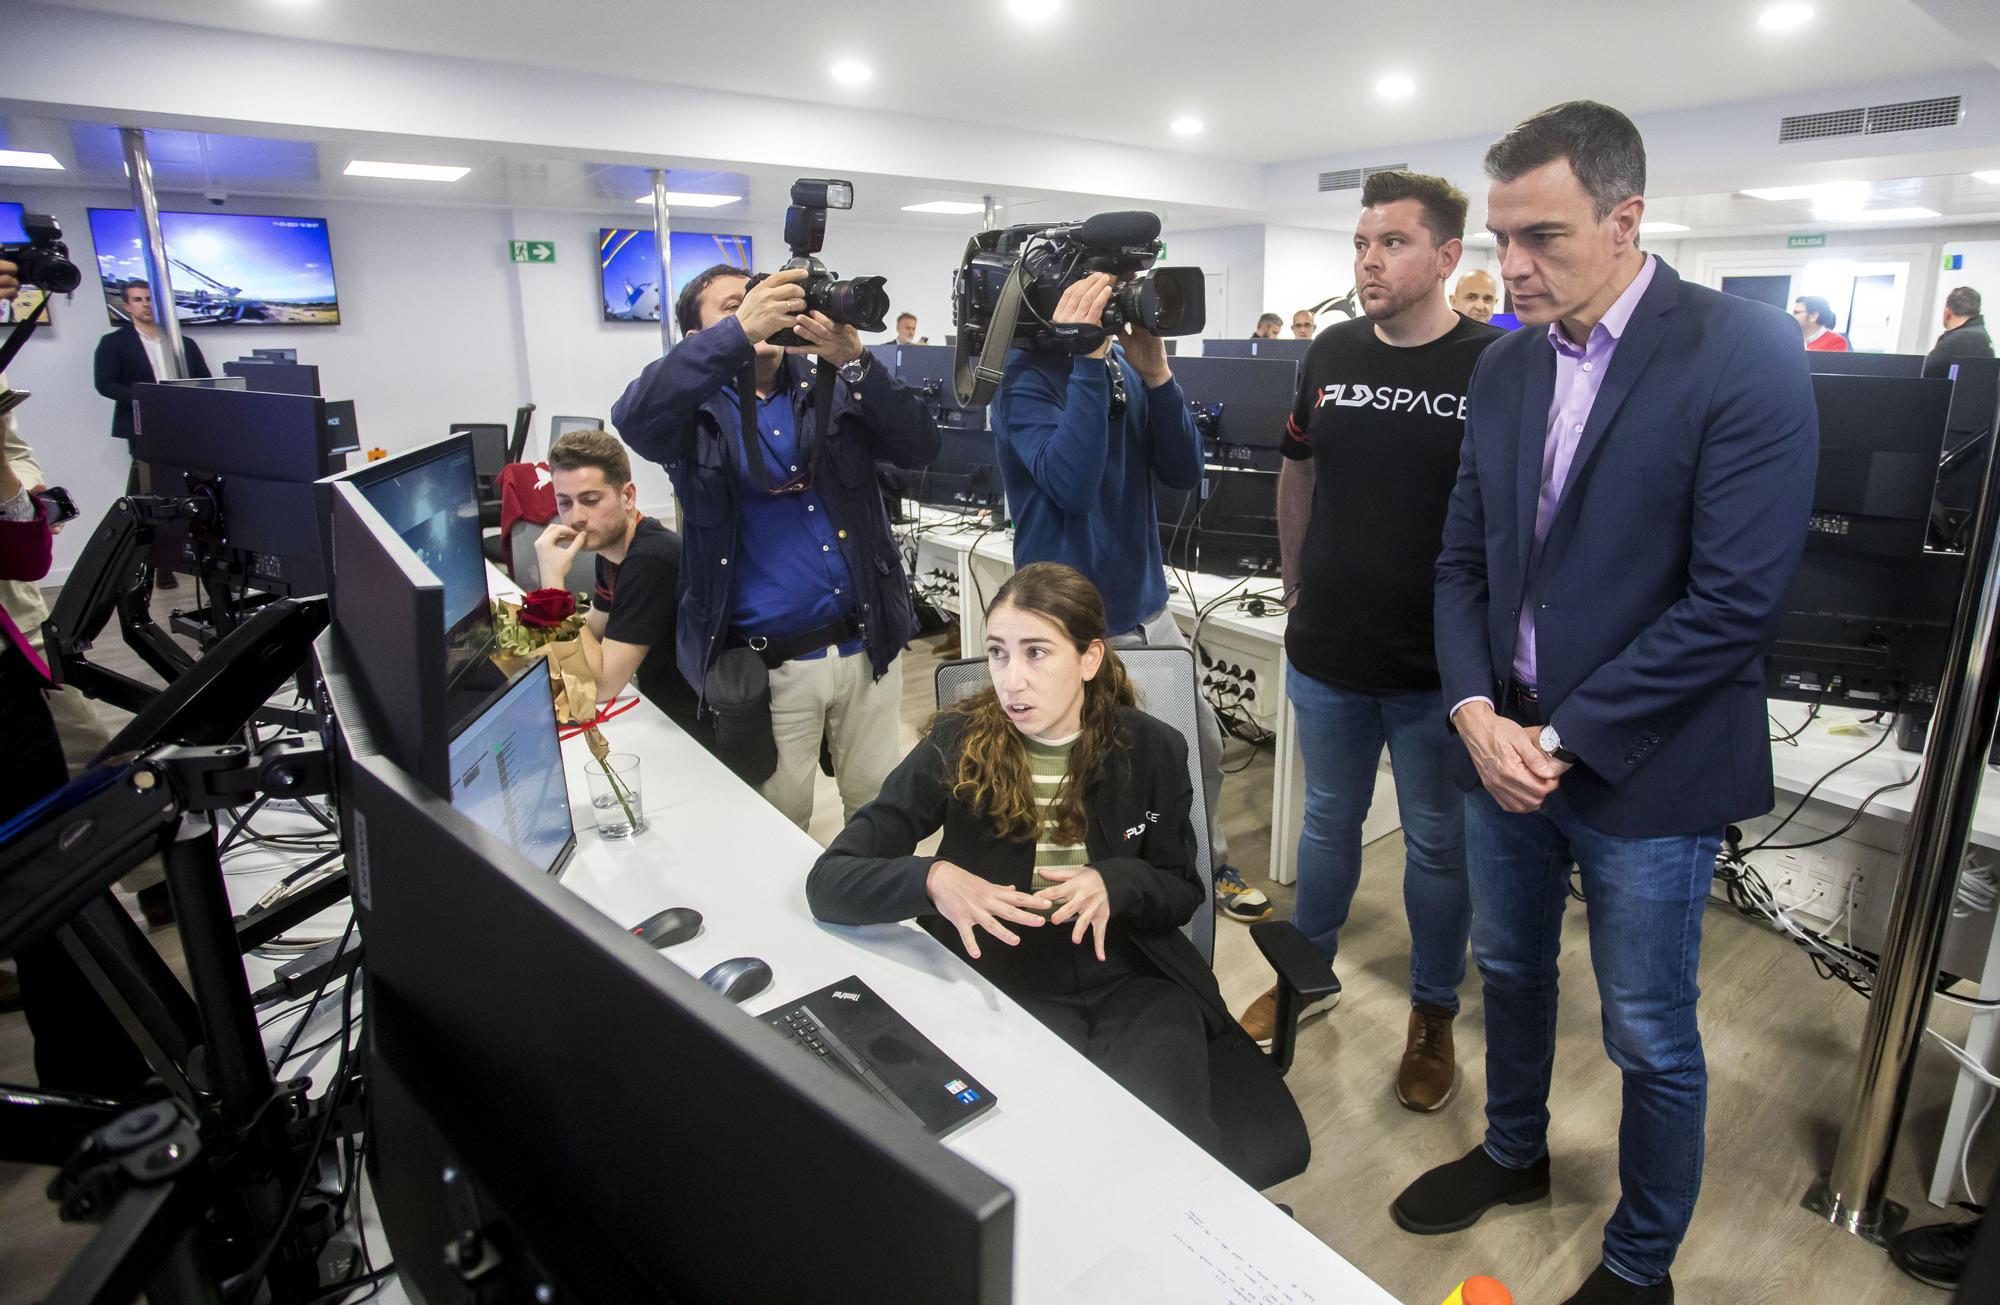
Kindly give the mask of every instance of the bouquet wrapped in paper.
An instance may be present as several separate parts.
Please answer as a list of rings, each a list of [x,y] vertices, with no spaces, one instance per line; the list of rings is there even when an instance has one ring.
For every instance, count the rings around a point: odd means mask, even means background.
[[[564,724],[583,725],[595,720],[597,710],[595,680],[582,645],[584,616],[577,610],[575,596],[563,589],[547,588],[528,592],[519,604],[502,598],[492,602],[496,644],[493,660],[510,677],[534,660],[545,661],[557,714]]]

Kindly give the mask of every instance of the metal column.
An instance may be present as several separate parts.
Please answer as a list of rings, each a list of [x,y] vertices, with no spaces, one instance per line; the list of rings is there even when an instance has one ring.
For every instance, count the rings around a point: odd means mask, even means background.
[[[1989,455],[1952,636],[1864,1030],[1855,1085],[1831,1172],[1806,1194],[1804,1206],[1850,1232],[1879,1243],[1896,1234],[1907,1211],[1884,1198],[1886,1179],[1926,1024],[1938,965],[2000,704],[2000,675],[1996,675],[1996,605],[2000,600],[2000,459]]]
[[[152,290],[156,323],[166,342],[165,361],[171,375],[156,377],[161,382],[184,378],[187,374],[186,356],[179,326],[168,261],[159,221],[159,214],[144,130],[134,128],[122,128],[121,139]]]
[[[994,230],[998,224],[998,207],[994,196],[986,194],[983,198],[983,230]]]
[[[663,351],[670,351],[677,342],[678,330],[674,319],[670,243],[670,221],[665,170],[656,168],[651,171],[653,186],[653,216],[661,273],[658,295],[660,303]]]

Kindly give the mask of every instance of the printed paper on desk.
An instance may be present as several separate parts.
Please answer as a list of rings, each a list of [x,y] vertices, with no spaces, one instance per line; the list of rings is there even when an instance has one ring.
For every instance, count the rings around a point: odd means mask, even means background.
[[[1273,1206],[1266,1212],[1244,1201],[1242,1184],[1226,1174],[1207,1179],[1187,1202],[1157,1214],[1135,1237],[1106,1255],[1065,1287],[1059,1305],[1302,1305],[1351,1305],[1369,1302],[1396,1305],[1394,1298]]]

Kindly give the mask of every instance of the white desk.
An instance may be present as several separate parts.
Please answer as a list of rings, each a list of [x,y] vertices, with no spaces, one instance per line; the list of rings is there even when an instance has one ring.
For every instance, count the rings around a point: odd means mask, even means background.
[[[1305,804],[1304,772],[1296,741],[1296,719],[1284,687],[1289,665],[1284,650],[1286,615],[1281,602],[1267,599],[1265,616],[1251,615],[1231,599],[1218,605],[1201,620],[1199,656],[1205,654],[1216,666],[1198,666],[1198,674],[1230,683],[1257,724],[1275,735],[1269,878],[1280,884],[1294,883],[1296,853]],[[958,514],[922,508],[914,532],[912,572],[919,588],[938,607],[958,617],[962,646],[973,656],[984,640],[983,607],[1014,569],[1012,531],[984,529]],[[1241,579],[1168,569],[1169,609],[1191,635],[1198,611],[1225,595],[1272,594],[1280,588],[1274,577]],[[1373,800],[1361,834],[1364,845],[1400,828],[1396,799],[1385,750],[1378,764]]]
[[[1394,1298],[1203,1152],[914,925],[839,927],[816,923],[806,905],[803,880],[822,849],[643,699],[602,726],[613,749],[641,757],[641,801],[649,827],[631,839],[611,841],[598,836],[582,769],[590,757],[581,738],[564,744],[563,756],[578,844],[560,882],[623,927],[669,905],[693,906],[705,916],[700,935],[659,955],[695,975],[728,956],[757,955],[771,965],[774,983],[745,1007],[761,1014],[851,974],[862,978],[937,1044],[994,1090],[998,1106],[943,1143],[1014,1191],[1014,1296],[1025,1304],[1061,1300],[1066,1284],[1125,1248],[1180,1210],[1196,1205],[1236,1231],[1234,1245],[1260,1266],[1293,1265],[1317,1302],[1394,1305]],[[231,861],[230,896],[240,912],[295,858],[261,850]],[[338,1031],[337,996],[299,1039],[305,1047]],[[343,905],[293,931],[337,936],[348,915]],[[330,1072],[336,1047],[292,1066],[292,1073]],[[259,820],[259,827],[288,832],[305,827],[304,817],[280,814]],[[1088,1234],[1078,1235],[1078,1176],[1088,1177]],[[271,963],[249,957],[253,986],[268,980]],[[504,576],[489,570],[489,586],[496,596],[514,591]],[[1050,1134],[1048,1120],[1087,1120],[1087,1126]],[[273,1047],[291,1023],[282,1019],[267,1032]],[[402,1294],[392,1282],[382,1299],[397,1302]],[[371,1201],[362,1222],[375,1229]],[[386,1250],[378,1231],[370,1244]]]
[[[1762,875],[1777,890],[1779,876],[1790,876],[1799,887],[1785,899],[1825,921],[1848,906],[1847,881],[1860,874],[1864,887],[1854,894],[1852,932],[1856,944],[1875,950],[1883,936],[1917,788],[1914,784],[1875,795],[1848,835],[1816,848],[1754,856]],[[1889,724],[1865,726],[1862,734],[1844,732],[1866,719],[1863,712],[1829,708],[1791,744],[1772,744],[1777,809],[1773,815],[1743,824],[1747,845],[1768,831],[1820,778],[1879,739]],[[1795,844],[1830,835],[1844,826],[1859,805],[1884,786],[1917,776],[1922,758],[1900,750],[1891,738],[1868,755],[1827,778],[1776,841]],[[1945,942],[1944,969],[1977,981],[1981,999],[2000,1000],[2000,922],[1992,912],[1973,912],[1950,922]],[[1936,1205],[1949,1203],[1965,1134],[1989,1091],[1971,1074],[1960,1068],[1927,1196]],[[1990,773],[1975,810],[1971,844],[1988,852],[2000,850],[2000,791]],[[1991,1071],[2000,1067],[2000,1011],[1979,1011],[1971,1019],[1965,1047]],[[1804,704],[1772,702],[1773,734],[1785,734],[1802,725],[1809,709]]]

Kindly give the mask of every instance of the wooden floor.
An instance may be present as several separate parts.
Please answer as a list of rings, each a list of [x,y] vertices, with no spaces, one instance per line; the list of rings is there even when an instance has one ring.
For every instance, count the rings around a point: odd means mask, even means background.
[[[1438,1115],[1420,1116],[1398,1106],[1391,1086],[1407,1019],[1408,935],[1401,904],[1401,838],[1394,834],[1369,846],[1338,969],[1345,991],[1340,1007],[1303,1031],[1289,1082],[1311,1129],[1314,1155],[1308,1172],[1269,1193],[1292,1207],[1299,1222],[1409,1305],[1436,1305],[1463,1276],[1488,1272],[1510,1287],[1519,1305],[1553,1305],[1567,1296],[1598,1261],[1601,1225],[1615,1203],[1619,1081],[1599,1042],[1599,1014],[1580,907],[1565,922],[1569,980],[1562,993],[1553,1127],[1554,1195],[1546,1204],[1491,1213],[1473,1230],[1421,1240],[1394,1227],[1387,1204],[1417,1173],[1469,1150],[1482,1137],[1483,1041],[1477,980],[1469,978],[1456,1034],[1462,1073],[1460,1092]],[[1946,1295],[1901,1276],[1879,1251],[1800,1210],[1798,1198],[1831,1157],[1850,1083],[1865,1003],[1836,984],[1819,981],[1796,947],[1720,906],[1709,911],[1703,969],[1703,1028],[1711,1077],[1706,1181],[1690,1235],[1674,1271],[1682,1305],[1791,1305],[1812,1300],[1855,1305],[1945,1301]],[[43,1193],[50,1171],[0,1164],[0,1305],[38,1301],[86,1239],[86,1230],[58,1226]],[[1947,1218],[1923,1199],[1952,1081],[1946,1054],[1926,1048],[1892,1175],[1889,1195],[1913,1208],[1916,1223]],[[1287,913],[1291,893],[1262,879],[1269,852],[1270,753],[1246,756],[1238,743],[1227,764],[1248,764],[1225,782],[1223,810],[1234,862]],[[1269,974],[1242,926],[1219,920],[1216,968],[1226,998],[1238,1010],[1270,984]],[[932,701],[932,669],[941,660],[934,640],[914,646],[904,660],[904,733],[912,743]],[[0,1082],[32,1082],[29,1045],[21,1015],[0,1015]],[[837,792],[822,776],[811,831],[825,843],[841,824]],[[2000,1163],[2000,1129],[1989,1129],[1971,1158],[1974,1182],[1990,1182]],[[1963,1039],[1966,1012],[1947,1005],[1933,1021],[1945,1034]],[[113,638],[102,649],[106,663],[125,670],[137,665]],[[154,938],[177,964],[177,938],[168,930]]]

